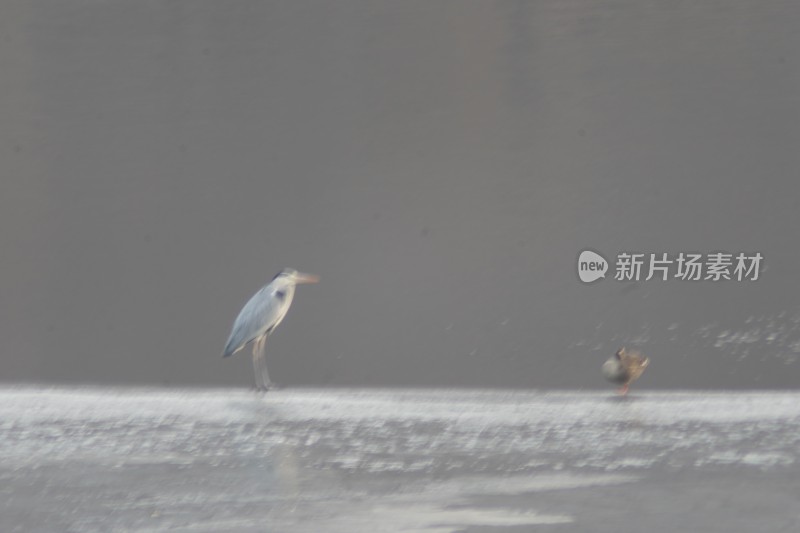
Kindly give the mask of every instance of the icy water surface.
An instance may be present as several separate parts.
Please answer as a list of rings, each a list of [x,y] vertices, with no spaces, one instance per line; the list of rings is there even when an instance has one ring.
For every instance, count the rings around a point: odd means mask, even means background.
[[[441,390],[358,390],[288,389],[262,395],[244,390],[179,390],[6,388],[0,391],[0,531],[7,531],[362,532],[385,531],[800,531],[800,393],[636,392],[624,400],[606,392],[529,392]]]

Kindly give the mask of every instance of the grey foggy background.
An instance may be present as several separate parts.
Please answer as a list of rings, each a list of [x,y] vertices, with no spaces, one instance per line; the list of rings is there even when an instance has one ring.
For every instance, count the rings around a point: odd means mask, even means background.
[[[271,375],[286,385],[533,387],[605,387],[598,366],[622,343],[642,348],[654,362],[638,386],[668,388],[796,387],[800,373],[800,311],[797,304],[800,138],[800,5],[794,2],[489,1],[325,2],[3,1],[0,8],[0,373],[2,381],[247,386],[252,382],[249,354],[223,361],[219,356],[232,321],[248,297],[285,265],[321,275],[322,284],[300,288],[288,317],[267,344]],[[587,246],[612,258],[618,252],[762,252],[766,261],[758,282],[578,282],[576,256]]]

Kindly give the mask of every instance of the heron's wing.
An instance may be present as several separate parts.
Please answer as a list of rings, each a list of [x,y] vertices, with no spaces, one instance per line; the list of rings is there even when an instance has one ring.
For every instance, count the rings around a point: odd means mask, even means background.
[[[249,342],[269,332],[278,324],[285,314],[290,302],[287,294],[281,291],[275,291],[271,284],[259,290],[244,306],[235,320],[229,337],[223,352],[223,357],[227,357],[238,351]]]

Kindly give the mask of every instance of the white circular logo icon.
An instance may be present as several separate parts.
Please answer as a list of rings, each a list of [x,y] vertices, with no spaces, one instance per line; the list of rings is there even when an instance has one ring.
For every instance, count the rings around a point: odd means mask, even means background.
[[[578,260],[578,275],[581,281],[586,283],[590,283],[604,277],[608,269],[608,262],[601,255],[589,250],[585,250],[580,253]]]

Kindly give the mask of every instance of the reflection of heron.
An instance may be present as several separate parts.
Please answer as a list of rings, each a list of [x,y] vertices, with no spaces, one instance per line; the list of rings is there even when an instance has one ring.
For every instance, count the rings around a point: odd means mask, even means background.
[[[222,355],[224,357],[229,357],[253,341],[253,363],[257,389],[267,391],[272,385],[268,375],[264,352],[264,346],[266,339],[284,318],[292,302],[297,284],[319,282],[318,276],[300,273],[293,269],[285,268],[270,283],[259,290],[243,307],[236,319]]]
[[[631,383],[640,377],[649,363],[649,359],[634,351],[627,351],[624,347],[619,350],[603,364],[602,369],[603,374],[607,379],[613,383],[620,384],[619,393],[623,395],[627,394],[629,386]]]

